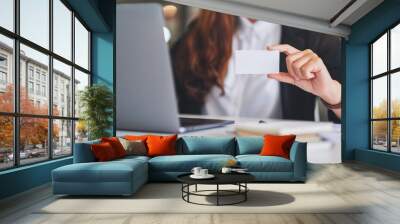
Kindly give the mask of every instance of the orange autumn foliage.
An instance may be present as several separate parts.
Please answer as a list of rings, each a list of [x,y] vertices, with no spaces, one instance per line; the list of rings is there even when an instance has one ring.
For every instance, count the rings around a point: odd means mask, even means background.
[[[20,120],[20,141],[20,148],[23,149],[27,145],[46,144],[48,137],[48,118],[43,118],[21,117]],[[5,148],[13,148],[13,116],[0,116],[0,147]],[[21,113],[26,114],[33,114],[48,115],[48,106],[42,106],[47,104],[35,105],[29,98],[28,94],[23,86],[20,89],[20,109]],[[0,111],[4,112],[8,112],[12,113],[14,105],[14,96],[13,86],[9,85],[4,93],[0,93]],[[56,124],[53,127],[53,138],[57,138],[59,134],[59,128]],[[55,110],[55,114],[59,114],[58,110]]]

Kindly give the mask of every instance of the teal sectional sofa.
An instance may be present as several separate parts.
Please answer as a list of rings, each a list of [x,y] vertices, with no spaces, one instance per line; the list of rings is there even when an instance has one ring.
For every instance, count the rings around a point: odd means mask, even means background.
[[[188,136],[177,139],[177,155],[152,157],[140,156],[129,156],[121,159],[105,162],[96,162],[90,148],[91,144],[98,143],[98,141],[75,144],[74,163],[66,166],[60,167],[52,171],[53,194],[82,195],[132,195],[142,186],[149,181],[153,182],[176,181],[176,177],[181,174],[190,172],[193,167],[199,166],[208,169],[212,172],[218,172],[230,160],[236,160],[242,168],[247,168],[249,172],[255,176],[257,182],[304,182],[306,178],[307,160],[306,143],[295,142],[291,148],[290,159],[272,156],[262,156],[258,155],[263,145],[263,137],[210,137]]]

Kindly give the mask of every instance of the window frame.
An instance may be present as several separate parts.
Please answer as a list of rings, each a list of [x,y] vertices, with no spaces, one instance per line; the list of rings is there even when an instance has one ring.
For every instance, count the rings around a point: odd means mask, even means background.
[[[400,26],[400,21],[397,21],[388,28],[374,39],[368,44],[369,50],[369,113],[369,148],[370,150],[383,152],[395,154],[400,154],[400,152],[392,152],[392,129],[391,125],[392,121],[400,121],[400,117],[392,117],[392,105],[391,93],[392,89],[391,82],[392,76],[400,72],[400,67],[391,69],[391,50],[392,52],[391,43],[391,32],[395,27]],[[373,118],[373,81],[377,79],[382,77],[386,77],[387,95],[387,104],[386,106],[387,114],[386,118]],[[387,64],[386,71],[382,73],[374,75],[373,72],[373,44],[378,40],[385,35],[387,33]],[[386,150],[381,150],[374,148],[373,123],[377,121],[386,121],[387,125],[386,136],[387,134],[386,143]]]
[[[14,30],[12,31],[0,26],[0,34],[13,40],[14,47],[13,51],[13,55],[12,73],[14,81],[13,112],[4,112],[0,111],[0,116],[9,117],[13,118],[13,166],[10,167],[0,168],[0,172],[20,167],[27,166],[56,159],[56,160],[72,156],[74,151],[75,135],[75,130],[76,122],[80,118],[75,116],[75,108],[72,107],[70,116],[59,116],[53,115],[53,59],[57,60],[71,67],[71,83],[75,83],[75,69],[76,69],[88,75],[89,79],[88,85],[91,86],[93,78],[91,65],[92,65],[91,57],[92,43],[91,44],[92,31],[80,16],[72,8],[65,0],[59,0],[67,9],[71,11],[71,16],[70,20],[72,29],[71,32],[71,59],[67,59],[53,51],[53,31],[54,33],[53,24],[54,19],[53,16],[53,0],[48,0],[49,4],[49,45],[48,49],[27,39],[20,35],[20,0],[13,0],[14,19]],[[46,115],[21,113],[20,108],[20,45],[22,44],[48,56],[49,60],[48,67],[48,83],[46,88],[48,100],[48,111]],[[25,117],[28,118],[43,118],[47,119],[48,125],[47,147],[48,153],[47,157],[40,161],[31,163],[21,164],[20,157],[19,143],[20,139],[20,119]],[[71,139],[71,153],[67,155],[57,156],[52,155],[54,151],[53,140],[53,122],[57,120],[62,120],[71,121],[72,128]],[[88,32],[89,37],[88,50],[89,63],[88,70],[75,63],[75,17],[83,25]],[[71,90],[72,95],[71,106],[75,104],[75,85],[72,85]],[[36,70],[33,70],[33,81],[35,86],[36,80]],[[30,73],[26,73],[27,81],[30,80]],[[39,77],[39,83],[41,83],[41,77]]]

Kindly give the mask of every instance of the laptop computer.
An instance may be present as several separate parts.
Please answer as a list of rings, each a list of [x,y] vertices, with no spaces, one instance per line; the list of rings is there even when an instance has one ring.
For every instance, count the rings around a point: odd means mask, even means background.
[[[164,20],[161,5],[153,3],[141,3],[137,4],[117,4],[116,29],[116,122],[117,130],[149,131],[156,132],[177,133],[211,128],[223,126],[234,122],[227,120],[209,119],[179,118],[172,71],[168,46],[165,41],[163,32]]]

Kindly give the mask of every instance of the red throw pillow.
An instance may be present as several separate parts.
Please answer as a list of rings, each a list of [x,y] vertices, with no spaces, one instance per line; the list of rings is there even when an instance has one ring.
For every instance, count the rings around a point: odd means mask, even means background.
[[[103,142],[98,144],[93,144],[91,145],[91,149],[97,161],[103,162],[104,161],[108,161],[116,159],[117,157],[113,148],[111,144],[107,142]]]
[[[126,155],[126,151],[121,143],[117,137],[103,137],[101,140],[101,142],[106,142],[110,143],[115,153],[115,154],[118,158],[125,157]]]
[[[177,135],[174,135],[170,136],[148,136],[147,138],[148,156],[152,157],[166,155],[175,155],[176,153],[176,145]]]
[[[290,157],[290,149],[294,141],[295,141],[296,135],[289,135],[279,136],[269,135],[265,135],[264,138],[264,144],[262,149],[261,150],[260,155],[265,156],[278,156],[283,157],[289,159]]]

